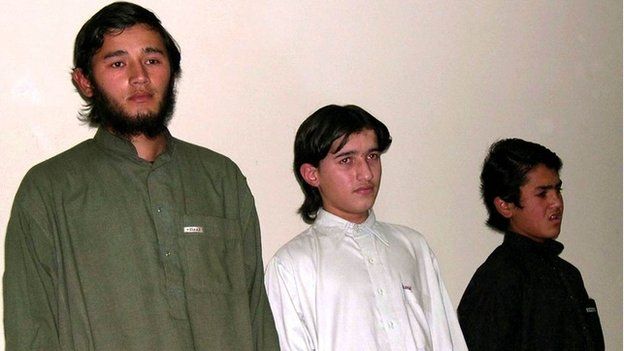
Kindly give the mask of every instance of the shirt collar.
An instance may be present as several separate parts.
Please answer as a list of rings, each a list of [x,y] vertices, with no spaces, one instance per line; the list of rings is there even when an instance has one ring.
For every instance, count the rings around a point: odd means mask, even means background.
[[[321,208],[318,211],[313,226],[319,229],[323,228],[323,232],[348,236],[356,239],[365,236],[372,235],[374,236],[387,246],[389,246],[389,243],[384,233],[375,228],[376,218],[373,209],[369,210],[369,214],[366,220],[359,224],[348,221]]]
[[[505,235],[504,242],[508,244],[528,252],[534,252],[546,255],[550,255],[557,256],[563,251],[564,245],[557,241],[551,239],[547,239],[542,243],[535,241],[525,236],[512,232],[506,232]]]
[[[105,128],[99,127],[93,139],[100,146],[109,151],[138,163],[150,163],[138,157],[135,146],[128,140],[112,133]],[[167,140],[167,145],[164,152],[158,156],[153,165],[161,164],[169,161],[173,152],[175,146],[174,139],[166,128],[164,134]]]

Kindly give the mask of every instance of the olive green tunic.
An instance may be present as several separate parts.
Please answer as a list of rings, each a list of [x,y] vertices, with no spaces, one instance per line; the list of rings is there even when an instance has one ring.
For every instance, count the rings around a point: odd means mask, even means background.
[[[278,348],[274,324],[264,289],[260,234],[254,202],[243,175],[231,160],[210,150],[175,139],[168,134],[167,150],[152,163],[139,159],[131,143],[100,128],[94,137],[32,168],[25,177],[16,195],[7,231],[4,282],[4,319],[7,350],[112,350],[167,350],[274,350]]]

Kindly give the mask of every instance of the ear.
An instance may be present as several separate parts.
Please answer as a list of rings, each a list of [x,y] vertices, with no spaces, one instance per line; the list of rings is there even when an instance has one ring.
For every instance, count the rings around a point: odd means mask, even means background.
[[[507,218],[511,218],[513,214],[512,210],[515,206],[513,203],[507,202],[502,199],[499,197],[495,197],[493,201],[498,213],[502,215],[503,217]]]
[[[308,163],[304,163],[306,164],[301,165],[299,170],[300,174],[302,177],[306,182],[308,184],[314,187],[318,187],[319,185],[318,174],[318,169],[310,164]]]
[[[82,95],[89,98],[93,97],[93,89],[92,84],[90,80],[84,73],[81,69],[75,68],[72,72],[72,79],[74,84]]]

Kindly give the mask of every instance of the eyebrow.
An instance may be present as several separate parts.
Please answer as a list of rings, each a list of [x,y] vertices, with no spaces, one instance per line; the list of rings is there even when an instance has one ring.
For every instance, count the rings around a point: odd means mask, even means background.
[[[103,56],[104,59],[108,59],[110,58],[124,56],[128,54],[128,52],[124,50],[118,50],[108,53]],[[155,53],[164,55],[164,51],[158,48],[152,47],[147,47],[143,49],[142,48],[142,52],[148,54],[153,54]]]
[[[152,47],[147,47],[142,50],[145,53],[155,53],[164,55],[164,51],[158,48]]]
[[[347,152],[338,153],[334,154],[334,159],[335,159],[346,156],[351,156],[356,154],[356,151],[345,151]],[[377,152],[379,152],[379,148],[377,147],[375,148],[373,148],[366,151],[366,153]]]
[[[561,188],[562,184],[562,183],[561,179],[559,182],[553,185],[547,185],[535,187],[538,189],[543,190],[547,190],[555,188]]]
[[[112,52],[111,52],[104,55],[103,58],[103,59],[107,59],[109,58],[122,56],[127,55],[127,52],[124,50],[117,50]]]

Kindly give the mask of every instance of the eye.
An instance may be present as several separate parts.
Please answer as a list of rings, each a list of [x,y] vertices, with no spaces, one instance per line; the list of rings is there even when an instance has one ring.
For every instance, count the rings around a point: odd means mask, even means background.
[[[113,62],[111,65],[111,67],[116,68],[120,68],[124,66],[124,63],[120,61],[116,61],[118,62]]]
[[[541,198],[545,198],[547,193],[545,192],[547,191],[542,191],[543,192],[539,192],[537,195],[537,197]]]
[[[148,59],[146,60],[146,64],[151,65],[157,64],[161,62],[157,59],[155,59],[151,58],[153,59]]]
[[[371,160],[378,160],[380,158],[380,154],[376,152],[374,153],[372,153],[368,155],[368,159]]]
[[[341,164],[350,164],[352,160],[351,157],[346,157],[339,160],[340,165]]]

